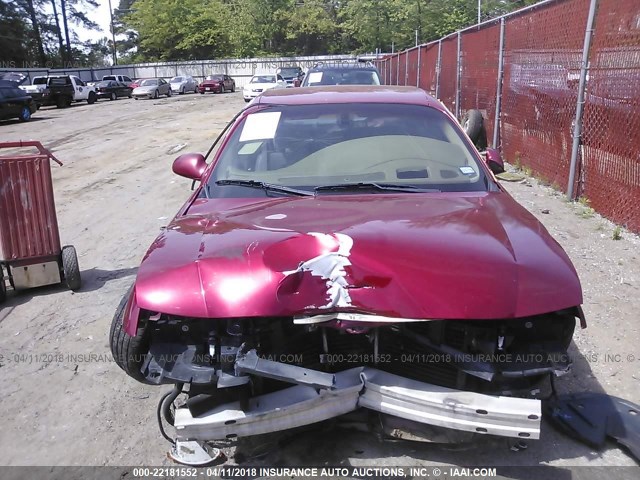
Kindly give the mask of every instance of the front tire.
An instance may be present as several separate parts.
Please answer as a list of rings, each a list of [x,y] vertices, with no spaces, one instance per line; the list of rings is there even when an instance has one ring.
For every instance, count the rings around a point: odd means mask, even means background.
[[[170,87],[167,93],[167,98],[171,97],[172,95],[172,91]]]
[[[182,87],[179,93],[179,95],[184,95],[185,93],[185,87]]]
[[[159,97],[159,91],[157,90],[155,90],[153,98],[156,99],[160,98]]]
[[[28,106],[24,106],[21,110],[19,116],[19,121],[24,122],[29,121],[31,118],[31,111],[29,107]]]
[[[110,99],[111,101],[115,101],[117,98],[117,96],[115,92],[112,92],[110,95]]]
[[[6,285],[5,283],[3,269],[1,265],[0,266],[0,304],[2,304],[6,299]]]
[[[88,104],[92,104],[96,102],[97,98],[96,94],[94,92],[90,92],[88,96],[87,101]]]
[[[235,84],[232,84],[231,93],[235,93]]]
[[[141,371],[145,355],[148,349],[148,339],[143,328],[139,328],[137,335],[133,337],[127,334],[124,330],[124,315],[127,303],[133,291],[133,287],[131,287],[120,301],[113,318],[110,330],[110,346],[112,354],[116,364],[128,375],[139,382],[147,384],[153,384],[145,379]]]
[[[65,283],[68,288],[73,291],[76,291],[80,289],[82,284],[80,271],[76,251],[73,246],[66,246],[62,248],[61,259]]]

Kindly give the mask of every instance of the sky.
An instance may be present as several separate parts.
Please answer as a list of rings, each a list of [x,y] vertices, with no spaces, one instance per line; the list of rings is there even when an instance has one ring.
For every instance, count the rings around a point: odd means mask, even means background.
[[[94,31],[85,29],[74,25],[73,28],[81,41],[92,40],[104,37],[111,37],[110,30],[110,25],[109,0],[96,0],[100,4],[97,9],[86,12],[88,18],[97,23],[101,31]],[[119,0],[112,0],[112,7],[115,8],[119,5]]]

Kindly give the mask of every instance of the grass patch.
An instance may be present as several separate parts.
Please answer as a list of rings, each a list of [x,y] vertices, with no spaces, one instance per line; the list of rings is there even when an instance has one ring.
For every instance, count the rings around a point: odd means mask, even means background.
[[[622,238],[622,227],[620,226],[616,226],[613,231],[612,238],[614,240],[621,240]]]

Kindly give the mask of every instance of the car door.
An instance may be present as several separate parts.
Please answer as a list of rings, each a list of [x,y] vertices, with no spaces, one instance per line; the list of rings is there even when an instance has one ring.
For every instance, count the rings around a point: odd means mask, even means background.
[[[15,104],[7,94],[9,90],[8,88],[0,88],[0,119],[6,119],[11,118],[17,115],[17,113],[15,110]]]
[[[123,97],[128,96],[129,92],[129,88],[122,82],[117,82],[117,88],[118,92],[117,95]]]
[[[167,94],[170,87],[168,83],[163,79],[159,79],[158,86],[159,84],[158,88],[160,95],[165,95]]]

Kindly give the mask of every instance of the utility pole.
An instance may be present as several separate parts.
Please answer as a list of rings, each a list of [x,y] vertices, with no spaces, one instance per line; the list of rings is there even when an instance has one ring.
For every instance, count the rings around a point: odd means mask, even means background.
[[[477,18],[477,23],[480,24],[481,22],[481,0],[478,0]]]
[[[113,48],[113,64],[117,66],[117,49],[115,35],[114,26],[113,11],[112,7],[111,0],[108,1],[108,2],[110,17],[110,27],[112,36]]]

